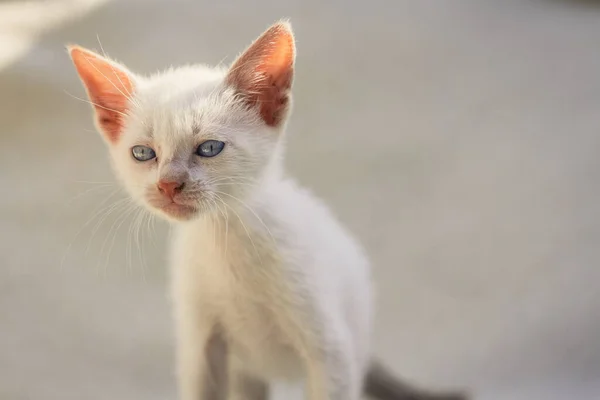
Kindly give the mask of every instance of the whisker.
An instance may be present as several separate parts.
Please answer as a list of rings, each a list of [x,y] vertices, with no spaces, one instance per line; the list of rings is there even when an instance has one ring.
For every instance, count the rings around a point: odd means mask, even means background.
[[[108,79],[108,78],[91,60],[91,59],[84,55],[83,57],[85,58],[88,63],[89,64],[109,82],[120,94],[128,100],[135,104],[129,96],[128,96],[120,90],[112,80]]]
[[[107,234],[107,236],[103,243],[100,251],[101,257],[112,234],[112,238],[109,245],[108,250],[103,269],[106,277],[107,266],[110,260],[110,255],[115,242],[116,236],[120,228],[127,219],[126,217],[135,209],[136,205],[133,203],[129,203],[116,217]]]
[[[104,210],[103,205],[105,203],[119,191],[116,189],[107,197],[100,203],[94,211],[92,216],[88,218],[86,222],[80,227],[67,247],[65,251],[61,260],[60,269],[61,270],[63,269],[66,258],[70,251],[73,245],[79,236],[88,225]]]
[[[151,218],[152,234],[152,242],[155,243],[154,241],[156,236],[156,225],[155,227],[156,216],[153,214],[151,214]]]
[[[225,177],[219,177],[207,180],[205,184],[212,184],[226,180],[234,180],[244,182],[249,182],[258,183],[258,181],[254,179],[248,178],[241,176],[229,176]]]
[[[129,115],[120,111],[106,107],[86,99],[83,99],[72,94],[65,90],[64,91],[65,93],[75,99],[89,104],[102,109],[109,111],[114,112],[123,116],[128,117]]]
[[[131,92],[130,93],[126,86],[117,73],[112,65],[111,64],[111,68],[113,73],[121,85],[123,89],[127,92],[128,96],[128,100],[138,107],[140,107],[140,106],[134,99]],[[104,57],[108,57],[103,47],[99,37],[99,34],[97,34],[97,40],[99,44],[101,50]]]
[[[128,274],[132,274],[133,267],[132,244],[132,232],[134,225],[134,221],[130,221],[128,230],[127,231],[127,240],[125,252],[126,252],[126,275],[129,276]]]
[[[107,207],[103,209],[104,213],[96,223],[92,230],[90,239],[89,239],[85,250],[85,254],[87,255],[94,237],[101,226],[111,213],[126,205],[131,200],[128,198],[124,198],[114,202]]]
[[[137,220],[136,228],[135,233],[135,240],[138,248],[138,252],[141,263],[142,278],[145,283],[146,280],[146,271],[147,267],[143,249],[143,241],[140,240],[140,233],[141,227],[147,214],[143,208],[140,208],[140,216]]]
[[[116,183],[113,181],[84,181],[79,180],[75,181],[72,182],[76,183],[80,183],[93,184],[106,184],[113,185]]]
[[[250,211],[257,219],[263,226],[266,230],[274,243],[276,243],[275,239],[270,230],[264,222],[256,212],[246,203],[240,199],[234,196],[227,193],[217,191],[216,193],[220,194],[225,195],[237,201]]]
[[[213,247],[216,253],[217,249],[217,243],[218,243],[216,227],[216,223],[215,223],[217,219],[212,216],[212,214],[209,214],[209,219],[210,219],[212,223],[213,233]]]
[[[237,217],[239,221],[246,233],[253,247],[261,265],[262,266],[263,264],[262,259],[254,242],[251,236],[249,231],[243,221],[239,214],[236,212],[234,208],[229,206],[219,195],[215,193],[216,198],[220,200],[224,206],[233,212]]]
[[[211,199],[213,203],[222,216],[225,221],[225,241],[224,254],[225,258],[227,257],[228,243],[228,215],[227,210],[223,211],[223,210],[217,202],[213,199]]]
[[[65,205],[66,206],[71,205],[74,201],[83,196],[91,192],[96,191],[99,189],[106,189],[110,188],[111,185],[107,184],[102,184],[102,185],[86,189],[85,191],[79,193],[71,198]]]

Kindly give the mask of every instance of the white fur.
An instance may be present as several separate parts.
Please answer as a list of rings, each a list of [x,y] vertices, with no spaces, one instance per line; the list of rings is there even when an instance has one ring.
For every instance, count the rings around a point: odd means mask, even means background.
[[[199,211],[191,217],[175,221],[175,234],[171,248],[172,282],[178,338],[179,380],[182,400],[220,399],[223,392],[206,389],[217,377],[220,360],[206,357],[207,346],[226,353],[233,398],[261,398],[260,390],[254,390],[251,384],[273,379],[305,380],[309,400],[355,400],[360,397],[362,382],[368,362],[372,312],[371,283],[368,261],[357,243],[319,200],[284,175],[281,159],[285,123],[278,128],[266,127],[256,111],[246,109],[224,81],[225,71],[193,66],[168,71],[150,78],[132,77],[135,87],[128,116],[121,138],[109,146],[116,172],[134,199],[150,210],[166,216],[153,205],[158,179],[168,177],[183,179],[198,190],[188,199],[199,204]],[[195,149],[205,139],[217,139],[227,143],[219,156],[204,159],[193,154]],[[131,156],[131,147],[140,144],[154,147],[159,161],[137,162]]]

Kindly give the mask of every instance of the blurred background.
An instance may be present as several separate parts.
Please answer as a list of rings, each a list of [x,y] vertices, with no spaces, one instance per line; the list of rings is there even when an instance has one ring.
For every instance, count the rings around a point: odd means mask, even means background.
[[[114,181],[104,143],[93,127],[90,106],[74,98],[86,96],[63,46],[69,42],[104,51],[137,72],[146,73],[187,62],[228,63],[273,21],[290,16],[297,36],[298,56],[294,112],[289,128],[288,166],[291,173],[325,199],[364,243],[372,258],[378,289],[375,352],[399,374],[428,387],[468,387],[482,400],[600,400],[600,4],[582,1],[534,0],[419,0],[372,0],[136,1],[0,1],[0,341],[0,400],[175,399],[172,334],[166,286],[165,245],[169,227],[159,221],[149,221],[123,207],[124,196]]]

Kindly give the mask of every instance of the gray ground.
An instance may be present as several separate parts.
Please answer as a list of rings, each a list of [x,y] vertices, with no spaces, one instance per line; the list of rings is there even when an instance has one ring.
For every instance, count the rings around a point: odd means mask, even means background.
[[[444,387],[467,386],[484,400],[583,400],[600,398],[600,52],[600,8],[586,2],[536,1],[299,1],[140,1],[94,3],[90,1],[0,2],[0,311],[0,400],[175,399],[171,332],[165,282],[164,241],[168,227],[157,223],[155,232],[144,226],[138,246],[128,218],[119,228],[121,207],[97,226],[93,211],[122,197],[116,190],[101,138],[93,130],[88,106],[67,95],[85,96],[62,45],[71,41],[98,49],[97,33],[106,51],[138,71],[149,72],[183,62],[228,62],[270,23],[285,15],[291,17],[299,40],[295,111],[290,128],[288,167],[294,175],[327,200],[365,244],[373,258],[379,290],[375,351],[398,372],[423,384]]]

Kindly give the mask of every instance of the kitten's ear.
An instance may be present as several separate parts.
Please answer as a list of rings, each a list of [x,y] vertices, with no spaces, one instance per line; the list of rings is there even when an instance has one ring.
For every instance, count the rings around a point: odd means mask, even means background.
[[[131,104],[130,99],[134,90],[133,75],[126,68],[91,51],[77,46],[69,46],[68,50],[77,71],[86,89],[89,98],[94,108],[97,125],[109,142],[113,143],[117,141],[122,131],[125,117]]]
[[[295,56],[295,46],[294,39],[290,24],[286,22],[281,22],[272,26],[267,30],[234,62],[227,76],[227,82],[235,88],[243,97],[250,107],[257,107],[261,117],[267,125],[275,127],[281,124],[285,118],[290,101],[290,94],[293,77]]]

